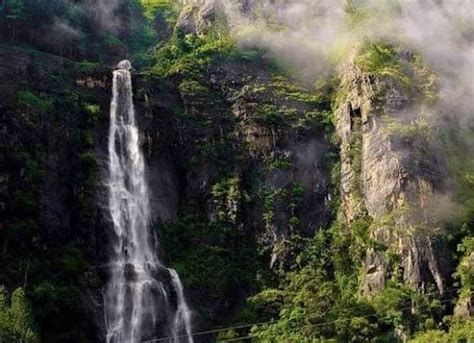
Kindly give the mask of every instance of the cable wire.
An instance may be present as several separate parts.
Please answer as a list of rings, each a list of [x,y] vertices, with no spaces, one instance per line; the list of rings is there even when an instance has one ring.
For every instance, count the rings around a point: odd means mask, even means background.
[[[347,318],[339,319],[332,321],[315,324],[307,325],[303,325],[303,328],[315,327],[319,327],[337,323],[338,322],[351,320],[354,318]],[[240,340],[244,340],[257,337],[257,335],[249,335],[243,337],[217,341],[216,343],[222,343],[235,342]],[[357,318],[363,318],[378,317],[381,319],[390,318],[387,316],[381,316],[375,312],[371,314],[362,316],[358,316]],[[440,301],[440,303],[447,303],[457,299],[458,298],[451,298]],[[413,305],[409,307],[401,308],[400,311],[408,310],[412,309]],[[426,305],[421,305],[416,308],[421,308],[430,306],[430,304],[424,304]],[[474,294],[473,290],[470,294]]]
[[[205,335],[226,331],[239,329],[250,328],[254,326],[260,326],[273,323],[277,321],[271,320],[272,321],[267,321],[241,325],[198,332],[191,334],[192,337],[200,336]],[[177,336],[170,336],[162,338],[153,339],[147,340],[142,341],[142,343],[149,343],[170,341],[177,338],[185,338],[190,336],[188,335],[179,335]],[[328,322],[311,325],[308,327],[319,326],[323,326],[328,324],[332,324],[336,322],[350,319],[352,318],[347,318]],[[443,294],[445,294],[460,290],[459,286],[458,288],[452,288],[444,291]],[[439,294],[438,290],[433,292],[425,293],[420,293],[423,295],[428,295]],[[457,298],[452,298],[447,300],[442,300],[441,303],[449,302]],[[218,341],[219,343],[228,342],[232,342],[237,339],[230,340],[232,341],[226,340],[222,341]],[[360,306],[353,306],[346,309],[355,309]],[[367,317],[371,317],[375,314],[371,314],[366,316],[361,316],[362,318]],[[412,305],[411,307],[399,309],[402,310],[408,310],[412,308]],[[428,306],[426,305],[419,305],[418,308]],[[247,337],[243,337],[238,339],[243,339]]]

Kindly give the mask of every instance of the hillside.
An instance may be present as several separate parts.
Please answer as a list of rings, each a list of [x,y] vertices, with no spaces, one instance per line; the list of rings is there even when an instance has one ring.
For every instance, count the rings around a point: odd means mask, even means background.
[[[207,1],[189,6],[169,0],[114,0],[88,1],[5,0],[0,8],[0,275],[0,342],[126,342],[111,335],[106,290],[110,282],[118,227],[111,203],[111,152],[125,154],[119,143],[111,143],[111,99],[123,90],[117,80],[118,61],[129,60],[138,151],[130,159],[143,158],[145,191],[137,193],[149,213],[144,220],[158,270],[152,272],[164,293],[147,297],[161,301],[151,315],[155,324],[135,335],[141,342],[159,338],[164,342],[456,342],[474,340],[474,133],[473,82],[474,21],[471,2],[342,1],[340,5],[330,1]],[[164,327],[181,313],[179,288],[169,267],[179,274],[191,315],[192,335],[175,323],[171,334]],[[121,237],[125,259],[139,243]],[[122,212],[125,234],[129,236],[135,221]],[[134,272],[124,263],[124,282],[132,284]],[[117,115],[132,115],[119,107],[128,104],[118,94]],[[124,187],[137,182],[132,176],[122,175]],[[128,201],[124,195],[117,195],[117,203]]]

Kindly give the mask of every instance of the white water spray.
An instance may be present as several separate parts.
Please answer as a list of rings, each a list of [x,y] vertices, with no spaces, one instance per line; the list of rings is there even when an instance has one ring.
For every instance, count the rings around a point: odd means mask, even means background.
[[[132,82],[130,70],[131,66],[129,61],[121,61],[113,75],[113,90],[110,113],[109,143],[108,147],[109,157],[109,207],[114,229],[113,249],[110,265],[110,279],[105,291],[105,304],[107,332],[107,343],[135,343],[159,337],[173,337],[168,341],[178,343],[183,342],[192,343],[191,312],[186,302],[180,278],[174,270],[165,268],[156,256],[156,240],[150,229],[150,212],[148,190],[145,177],[145,161],[139,145],[139,133],[135,121],[135,112],[133,102]]]

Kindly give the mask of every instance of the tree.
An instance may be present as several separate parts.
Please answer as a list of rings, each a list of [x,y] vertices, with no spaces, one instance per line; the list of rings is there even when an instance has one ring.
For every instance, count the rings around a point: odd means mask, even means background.
[[[38,342],[38,338],[34,328],[34,321],[31,306],[23,289],[19,288],[14,291],[11,298],[9,307],[7,303],[7,293],[3,287],[0,290],[0,342],[34,343]]]

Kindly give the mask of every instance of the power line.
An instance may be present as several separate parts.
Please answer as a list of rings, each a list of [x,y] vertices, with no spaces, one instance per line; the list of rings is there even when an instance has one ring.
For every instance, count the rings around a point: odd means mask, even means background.
[[[205,331],[195,333],[191,334],[192,337],[221,332],[230,330],[235,329],[241,329],[251,327],[256,325],[258,326],[275,322],[276,321],[264,321],[266,322],[261,322],[250,324],[243,325],[224,328]],[[188,335],[180,335],[176,336],[171,336],[162,338],[147,340],[141,341],[142,343],[159,342],[176,339],[177,338],[185,338],[190,336]]]
[[[199,336],[226,331],[233,330],[248,328],[255,326],[260,326],[273,323],[276,321],[272,320],[271,321],[267,321],[235,326],[198,332],[191,334],[192,337]],[[142,343],[163,342],[171,340],[178,338],[185,338],[190,336],[188,335],[179,335],[177,336],[170,336],[162,338],[153,339],[147,340],[142,341]],[[459,287],[457,288],[452,288],[444,291],[442,294],[451,293],[460,289]],[[435,291],[436,292],[422,293],[424,295],[430,295],[439,294],[439,292]],[[353,306],[345,309],[355,309],[361,305]],[[321,323],[316,325],[326,325],[326,323]],[[233,342],[231,341],[218,341],[221,342]],[[451,301],[457,298],[453,298],[448,300]],[[443,303],[447,301],[441,301]],[[373,316],[372,314],[368,317]],[[418,307],[423,307],[422,305]],[[407,308],[411,309],[412,307]],[[314,325],[310,325],[311,327]]]
[[[332,321],[322,323],[307,325],[303,325],[303,328],[315,327],[319,327],[346,321],[354,319],[349,317],[347,318],[339,319]],[[216,343],[224,343],[235,342],[241,340],[245,340],[257,337],[257,335],[249,335],[243,337],[217,341]],[[378,317],[381,319],[390,318],[387,316],[381,316],[375,312],[371,314],[362,316],[358,316],[357,318],[363,318]],[[451,298],[440,301],[440,303],[447,303],[457,299],[458,298]],[[412,309],[413,305],[409,307],[401,308],[400,311],[408,310]],[[417,306],[420,308],[431,306],[428,304]],[[473,290],[470,294],[474,294]]]

